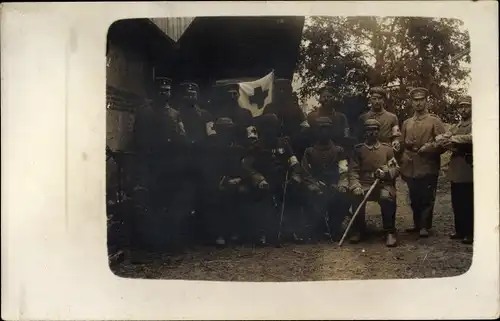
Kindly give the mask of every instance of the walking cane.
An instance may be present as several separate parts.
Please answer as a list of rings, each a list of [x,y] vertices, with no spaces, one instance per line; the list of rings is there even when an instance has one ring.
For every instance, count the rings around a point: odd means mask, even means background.
[[[281,234],[281,230],[283,217],[284,213],[285,205],[286,194],[288,183],[289,170],[287,170],[285,178],[285,183],[283,193],[283,200],[282,200],[280,216],[279,226],[277,238],[278,242],[279,242]]]
[[[364,198],[360,204],[357,208],[348,225],[339,243],[339,247],[341,247],[344,241],[344,240],[348,233],[351,227],[354,222],[356,217],[359,213],[362,207],[367,201],[370,195],[373,191],[377,184],[378,184],[380,180],[378,177],[371,186],[367,193],[365,194]]]

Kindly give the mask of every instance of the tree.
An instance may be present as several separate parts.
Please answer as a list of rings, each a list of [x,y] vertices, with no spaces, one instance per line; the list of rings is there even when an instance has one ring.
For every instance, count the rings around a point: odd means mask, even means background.
[[[328,84],[337,88],[336,98],[343,112],[352,120],[367,108],[366,97],[370,86],[382,86],[388,89],[388,109],[396,113],[400,119],[406,119],[411,112],[407,103],[409,90],[413,87],[420,86],[427,88],[431,96],[431,109],[446,122],[453,122],[457,117],[452,105],[459,95],[464,94],[470,71],[463,63],[470,63],[470,56],[468,52],[470,45],[468,32],[461,30],[462,24],[460,20],[413,17],[311,17],[306,20],[299,57],[298,72],[302,85],[299,92],[303,99],[310,97],[323,85]]]

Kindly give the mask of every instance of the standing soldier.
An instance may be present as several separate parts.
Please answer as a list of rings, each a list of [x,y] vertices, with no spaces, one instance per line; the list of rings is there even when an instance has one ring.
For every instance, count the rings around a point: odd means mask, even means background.
[[[272,103],[265,107],[263,114],[275,114],[281,123],[282,135],[290,137],[293,141],[294,136],[302,130],[309,126],[303,111],[295,100],[291,80],[287,79],[276,79],[274,83],[274,89],[275,91],[273,101]]]
[[[355,196],[354,207],[357,208],[361,203],[364,195],[370,188],[377,178],[381,180],[373,191],[368,200],[378,201],[381,208],[383,224],[383,228],[386,234],[386,246],[391,247],[396,246],[395,225],[396,207],[396,192],[395,181],[399,173],[399,169],[395,160],[392,146],[385,143],[381,143],[378,139],[380,124],[377,120],[369,119],[364,124],[365,142],[357,145],[354,148],[349,174],[350,189]],[[353,224],[354,234],[350,239],[351,243],[358,243],[363,237],[366,229],[365,222],[365,218],[366,202],[358,214]]]
[[[203,177],[206,173],[204,160],[209,151],[215,137],[214,118],[209,112],[199,107],[199,89],[198,85],[192,82],[185,82],[180,84],[180,89],[181,95],[179,111],[185,127],[187,142],[187,147],[184,154],[185,156],[184,160],[186,169],[185,174],[185,179],[178,183],[183,186],[185,193],[181,195],[183,203],[190,204],[190,212],[193,214],[192,219],[196,222],[195,226],[202,227],[202,218],[207,216],[203,212],[204,206],[203,202],[202,187],[207,178]],[[203,228],[200,233],[196,233],[197,237],[201,237],[201,232],[205,232]]]
[[[273,114],[265,114],[260,117],[258,125],[259,139],[250,149],[247,155],[243,160],[243,165],[247,175],[250,179],[255,192],[256,202],[258,209],[254,211],[253,215],[254,219],[254,227],[257,231],[259,240],[258,245],[265,245],[268,239],[274,240],[278,233],[281,222],[277,212],[282,208],[277,204],[283,202],[284,188],[286,181],[286,176],[291,177],[292,181],[300,184],[300,165],[293,151],[288,137],[280,137],[280,123],[278,117]],[[292,199],[288,194],[286,200]]]
[[[330,86],[325,86],[320,91],[320,96],[319,98],[320,106],[317,110],[310,113],[307,118],[310,125],[313,126],[316,121],[319,117],[329,117],[332,123],[332,136],[331,138],[334,143],[341,146],[345,149],[350,146],[347,142],[350,136],[350,130],[346,116],[342,113],[335,110],[334,94],[334,88]]]
[[[308,186],[310,200],[308,213],[310,213],[309,224],[312,228],[308,236],[314,238],[325,230],[325,223],[329,224],[327,232],[330,233],[332,237],[336,237],[341,227],[343,220],[348,213],[350,203],[347,195],[348,185],[347,166],[348,158],[343,148],[334,144],[331,140],[332,121],[327,117],[318,117],[313,128],[317,140],[314,146],[307,148],[302,159],[302,167],[305,173],[305,181]]]
[[[402,144],[401,169],[401,176],[408,186],[411,206],[413,213],[413,217],[414,227],[406,230],[411,233],[419,232],[420,237],[428,237],[432,226],[433,210],[438,177],[440,168],[440,155],[444,150],[436,143],[436,137],[445,133],[445,129],[441,120],[435,115],[433,115],[428,112],[427,102],[428,92],[426,88],[414,88],[410,93],[411,101],[414,111],[414,116],[408,119],[403,123],[401,140]]]
[[[400,143],[398,139],[401,135],[398,117],[385,109],[385,102],[387,95],[386,91],[380,87],[374,87],[370,89],[370,95],[369,99],[371,104],[371,109],[359,117],[357,136],[360,142],[364,141],[363,130],[364,123],[368,119],[376,119],[380,124],[379,141],[384,143],[391,144],[397,153],[400,149]]]
[[[237,135],[237,142],[243,146],[248,146],[253,141],[257,139],[257,133],[252,113],[247,109],[240,107],[238,100],[240,96],[239,89],[239,84],[231,84],[226,86],[225,95],[222,97],[220,105],[214,107],[214,116],[218,119],[225,117],[230,118],[234,123],[234,134]]]
[[[134,194],[138,215],[139,239],[143,240],[143,245],[150,247],[158,246],[162,247],[174,240],[179,226],[173,223],[178,223],[174,216],[169,214],[167,219],[165,212],[169,200],[176,195],[176,181],[182,178],[178,174],[182,172],[180,155],[177,151],[182,144],[185,136],[184,126],[178,111],[174,110],[169,104],[171,93],[171,79],[157,77],[156,82],[156,89],[153,95],[153,102],[138,111],[134,126],[134,147],[136,155],[137,183]],[[171,230],[163,230],[171,226]],[[140,227],[145,227],[142,232]]]
[[[218,246],[224,246],[228,240],[238,241],[241,232],[243,214],[240,213],[244,210],[243,202],[247,190],[244,184],[244,172],[242,166],[242,160],[244,156],[244,150],[242,146],[238,145],[235,135],[234,136],[236,127],[230,118],[223,117],[216,120],[216,128],[217,134],[215,138],[215,144],[212,145],[211,153],[207,154],[207,160],[205,165],[206,172],[204,184],[203,195],[205,199],[204,204],[207,210],[206,221],[211,239]]]
[[[461,121],[448,132],[437,139],[442,147],[452,151],[452,155],[450,161],[448,169],[448,176],[451,183],[451,195],[455,224],[455,233],[451,235],[451,239],[458,239],[467,244],[472,244],[473,240],[473,215],[474,211],[473,182],[472,151],[472,134],[471,111],[471,96],[460,97],[458,104],[459,112],[461,116]]]

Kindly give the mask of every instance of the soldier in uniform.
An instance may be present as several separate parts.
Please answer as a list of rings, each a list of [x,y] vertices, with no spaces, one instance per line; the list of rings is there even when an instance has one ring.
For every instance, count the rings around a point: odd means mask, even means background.
[[[281,135],[290,137],[293,141],[294,136],[309,125],[303,112],[299,105],[297,100],[295,100],[291,80],[287,79],[276,79],[274,83],[274,90],[275,90],[273,102],[265,107],[263,114],[275,114],[278,118],[281,124],[282,131]]]
[[[473,214],[474,210],[473,183],[472,150],[472,134],[471,111],[471,96],[460,97],[458,104],[459,112],[461,116],[461,120],[458,124],[454,126],[445,134],[437,137],[437,140],[442,147],[452,152],[447,174],[451,184],[451,195],[455,224],[455,233],[451,235],[451,239],[457,239],[466,244],[472,244],[473,240]]]
[[[396,207],[396,192],[395,181],[399,173],[399,169],[394,157],[394,152],[392,146],[385,143],[381,143],[378,139],[380,124],[376,119],[369,119],[364,123],[365,138],[365,142],[355,146],[354,149],[349,171],[349,181],[350,189],[354,196],[355,200],[353,205],[356,209],[362,201],[364,195],[370,188],[376,178],[381,179],[373,191],[368,200],[378,201],[381,208],[383,224],[383,228],[386,234],[386,245],[390,247],[396,246],[397,241],[395,236],[396,230],[395,225]],[[365,221],[365,203],[356,217],[353,227],[354,233],[350,239],[351,243],[358,243],[363,237],[366,230]]]
[[[171,79],[157,77],[156,82],[156,87],[153,94],[153,102],[140,109],[137,113],[133,131],[134,143],[134,151],[136,155],[137,184],[134,193],[134,197],[137,209],[138,227],[137,236],[142,245],[150,248],[158,246],[162,248],[174,241],[178,241],[176,230],[180,221],[173,215],[166,216],[166,209],[170,200],[177,194],[178,189],[175,181],[182,179],[179,175],[182,171],[182,155],[178,152],[184,142],[185,132],[183,123],[178,112],[168,104],[171,97]],[[165,226],[173,228],[165,231]]]
[[[350,133],[350,128],[346,116],[342,113],[335,110],[335,103],[333,94],[334,92],[334,88],[330,86],[325,86],[320,91],[320,96],[319,98],[320,106],[317,110],[310,113],[307,118],[309,124],[313,126],[316,121],[319,117],[329,117],[332,123],[332,141],[337,145],[341,146],[347,150]],[[313,138],[313,135],[309,136]]]
[[[280,222],[279,213],[281,206],[279,206],[283,199],[284,186],[287,177],[298,184],[301,182],[300,171],[300,165],[292,149],[289,138],[280,136],[280,123],[278,117],[273,114],[265,114],[260,117],[258,125],[259,139],[250,149],[243,161],[243,165],[252,186],[255,200],[252,205],[256,204],[257,208],[253,212],[254,219],[253,224],[254,229],[258,234],[258,245],[265,245],[270,239],[272,243],[277,243],[276,238]],[[291,197],[288,195],[286,199],[287,203]]]
[[[204,213],[205,206],[204,206],[203,185],[206,180],[205,161],[206,155],[210,153],[210,148],[214,142],[216,132],[215,130],[214,117],[206,110],[201,108],[199,104],[199,89],[198,85],[192,82],[184,82],[179,85],[180,89],[180,101],[179,112],[184,124],[186,134],[187,144],[184,153],[184,160],[185,164],[184,179],[178,184],[182,184],[186,194],[182,195],[183,202],[191,204],[190,212],[193,225],[197,227],[190,230],[191,231],[196,230],[195,235],[196,238],[204,238],[205,232],[203,219],[207,217],[208,213]]]
[[[411,206],[413,214],[414,227],[406,230],[411,233],[418,232],[421,237],[428,237],[432,224],[433,212],[437,183],[440,167],[440,154],[444,151],[436,141],[436,137],[445,133],[444,125],[438,117],[428,112],[427,101],[428,93],[427,89],[418,87],[410,91],[411,103],[414,110],[414,116],[408,119],[402,124],[401,146],[402,153],[400,161],[401,171],[401,176],[408,186]]]
[[[327,232],[331,234],[332,238],[336,238],[339,234],[343,219],[348,213],[350,203],[347,194],[349,186],[347,172],[348,157],[343,148],[334,144],[331,140],[332,121],[327,117],[318,117],[313,128],[317,140],[314,146],[307,148],[301,161],[302,167],[305,173],[305,181],[308,186],[309,194],[308,214],[310,215],[308,224],[311,228],[309,233],[309,237],[315,239],[321,232],[325,231],[325,223],[329,224]]]
[[[237,143],[236,135],[234,135],[236,127],[230,118],[222,117],[216,121],[215,127],[217,134],[215,138],[215,144],[212,145],[211,152],[207,156],[207,160],[204,167],[206,170],[203,193],[202,193],[207,214],[206,221],[211,239],[218,246],[224,246],[228,240],[238,241],[241,234],[241,230],[243,217],[241,214],[244,209],[243,203],[247,194],[247,190],[244,179],[244,173],[242,165],[242,160],[244,156],[244,148]]]
[[[380,124],[379,141],[384,143],[391,144],[397,153],[400,149],[399,137],[401,136],[398,117],[385,109],[385,101],[387,94],[383,88],[379,87],[372,87],[370,90],[370,97],[371,109],[359,117],[357,135],[360,142],[364,141],[363,130],[364,124],[367,119],[376,119]]]
[[[222,97],[220,105],[215,106],[214,115],[217,119],[224,117],[230,118],[234,123],[235,128],[234,134],[237,135],[237,140],[240,145],[247,146],[253,141],[257,139],[257,133],[253,116],[251,112],[247,109],[239,107],[238,100],[240,96],[239,89],[239,84],[231,84],[226,86],[227,94]]]

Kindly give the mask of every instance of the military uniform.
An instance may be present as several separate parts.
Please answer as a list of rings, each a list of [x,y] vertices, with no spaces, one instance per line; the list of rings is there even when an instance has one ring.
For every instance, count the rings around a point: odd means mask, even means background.
[[[291,79],[276,79],[274,83],[275,85],[274,89],[276,92],[272,103],[268,105],[264,108],[263,114],[275,114],[280,121],[282,130],[281,135],[290,137],[293,141],[294,136],[304,128],[309,126],[304,113],[294,98],[292,91]]]
[[[239,84],[227,85],[227,97],[221,100],[219,105],[215,107],[213,112],[216,119],[224,118],[226,117],[231,119],[235,126],[235,134],[237,138],[237,144],[244,146],[248,146],[253,140],[257,139],[257,133],[254,119],[251,112],[247,109],[240,107],[238,103],[239,91]]]
[[[358,120],[357,137],[359,141],[363,141],[363,127],[366,120],[371,119],[376,119],[380,124],[380,129],[378,138],[380,142],[390,144],[401,136],[401,132],[399,126],[399,121],[397,116],[393,113],[389,112],[382,106],[379,111],[372,106],[372,109],[361,115]],[[386,92],[383,88],[375,87],[370,90],[371,95],[377,95],[385,98]]]
[[[399,174],[399,169],[394,157],[394,152],[392,146],[386,143],[382,143],[375,139],[371,144],[368,140],[364,143],[358,144],[354,148],[349,170],[349,187],[355,196],[353,207],[357,209],[363,198],[363,194],[367,192],[377,177],[381,179],[373,191],[368,200],[377,201],[381,207],[383,226],[386,233],[388,246],[396,246],[396,241],[395,236],[396,194],[395,180]],[[361,209],[353,224],[354,235],[351,239],[351,242],[356,243],[361,239],[365,230],[365,204]],[[365,130],[377,130],[380,126],[377,120],[369,119],[364,124]]]
[[[243,161],[243,165],[253,188],[252,190],[257,206],[254,212],[253,228],[259,233],[260,238],[259,242],[263,244],[270,239],[274,241],[278,233],[277,229],[279,226],[279,204],[282,200],[283,196],[283,189],[286,177],[286,173],[290,171],[289,179],[291,178],[296,181],[300,181],[300,166],[291,146],[289,137],[279,137],[279,120],[275,114],[267,114],[260,117],[259,125],[259,139],[250,149]],[[287,201],[292,198],[287,195]]]
[[[323,102],[321,107],[314,111],[308,114],[307,119],[310,126],[314,126],[316,121],[320,117],[329,117],[332,123],[331,139],[334,143],[343,147],[346,149],[350,147],[348,142],[350,137],[350,129],[347,118],[343,113],[336,110],[334,101]],[[334,89],[330,86],[326,86],[320,90],[320,95],[325,92],[330,94]]]
[[[470,114],[456,125],[451,128],[447,133],[437,138],[441,145],[448,145],[446,148],[452,151],[447,174],[451,184],[451,195],[455,224],[455,234],[450,237],[453,239],[461,239],[465,243],[472,243],[474,229],[473,224],[474,203],[473,190],[472,143],[472,126]],[[459,107],[466,106],[471,106],[471,96],[467,96],[459,98]]]
[[[305,181],[309,188],[309,201],[308,208],[309,220],[308,225],[312,227],[308,237],[315,238],[320,232],[325,230],[325,217],[329,226],[327,232],[331,233],[333,237],[339,236],[343,220],[348,213],[350,203],[346,193],[348,189],[348,182],[347,169],[348,158],[347,154],[342,147],[335,145],[331,140],[320,137],[313,146],[306,149],[302,158],[301,164],[305,174]],[[314,127],[315,131],[322,131],[328,138],[328,133],[332,128],[332,124],[329,118],[325,117],[320,117],[317,121]],[[323,135],[318,132],[318,136]]]
[[[247,183],[242,165],[242,160],[245,155],[245,148],[237,144],[234,134],[234,124],[230,118],[223,118],[216,120],[216,129],[217,133],[215,140],[211,146],[211,152],[207,155],[204,168],[205,172],[203,189],[204,205],[206,212],[205,221],[211,240],[215,240],[217,245],[225,245],[228,240],[235,239],[242,234],[241,232],[244,216],[241,214],[244,209],[244,202],[247,196]]]
[[[178,240],[175,228],[179,227],[179,220],[174,224],[174,216],[165,214],[170,202],[179,192],[176,182],[182,179],[183,163],[181,151],[184,142],[185,132],[183,123],[178,111],[172,108],[160,94],[152,104],[145,106],[138,111],[134,126],[134,149],[136,156],[136,172],[137,183],[134,193],[134,197],[138,212],[138,218],[136,235],[142,246],[151,247],[164,246]],[[162,84],[159,91],[164,87],[170,87],[170,80],[162,79]],[[169,232],[164,230],[164,225],[176,227]]]
[[[444,123],[436,116],[431,114],[424,110],[419,114],[415,113],[415,115],[404,122],[402,128],[401,143],[402,141],[402,155],[400,160],[401,176],[408,186],[411,205],[413,213],[414,227],[407,231],[414,232],[420,231],[421,237],[427,237],[432,226],[433,209],[434,205],[437,184],[440,168],[440,154],[444,151],[435,141],[436,137],[445,133]],[[422,88],[417,88],[410,91],[410,96],[421,99],[427,97],[427,90]]]

